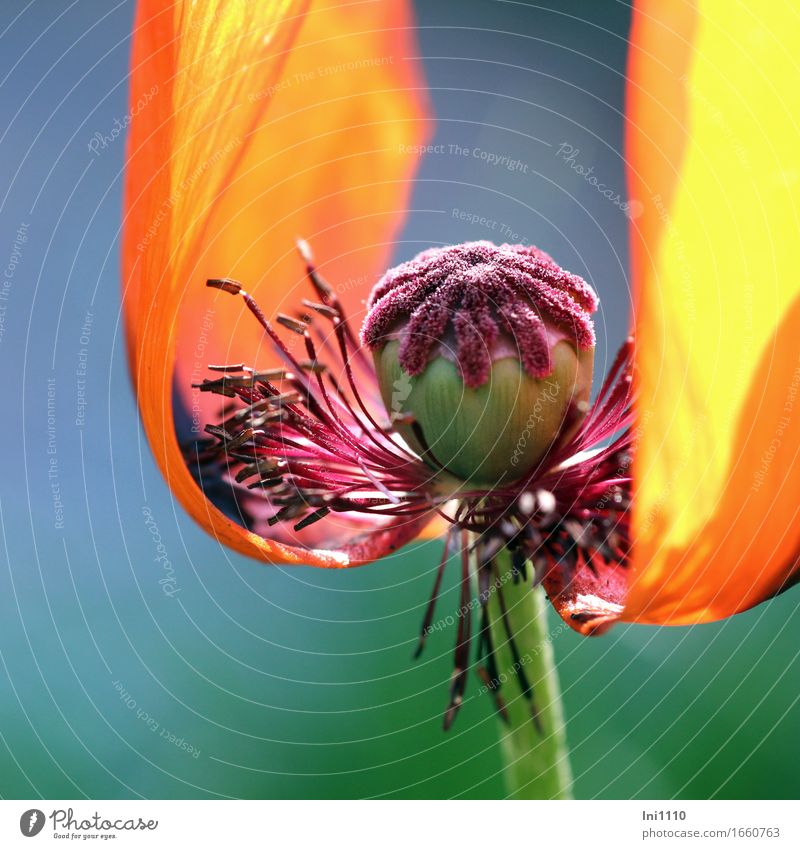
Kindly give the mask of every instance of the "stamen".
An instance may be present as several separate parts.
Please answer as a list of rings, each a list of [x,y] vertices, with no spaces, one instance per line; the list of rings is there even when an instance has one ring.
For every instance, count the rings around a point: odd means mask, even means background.
[[[268,458],[260,458],[253,463],[245,466],[236,474],[235,480],[240,483],[253,476],[265,477],[278,471],[280,465],[278,461]]]
[[[333,319],[338,317],[338,311],[327,305],[313,302],[306,299],[303,299],[302,303],[310,309],[329,319]]]
[[[208,279],[206,285],[211,288],[215,288],[229,293],[230,294],[239,294],[244,292],[239,282],[228,278],[221,278],[219,279]]]
[[[294,531],[299,531],[308,526],[325,517],[330,513],[330,509],[328,506],[324,506],[310,514],[303,519],[294,526]]]
[[[470,582],[467,535],[462,530],[461,537],[461,597],[454,658],[454,667],[451,677],[450,700],[444,716],[443,727],[446,732],[451,727],[456,715],[462,704],[467,678],[471,632]]]
[[[442,580],[446,565],[449,559],[449,554],[453,531],[451,530],[446,534],[445,543],[442,555],[437,571],[432,593],[424,617],[417,647],[413,656],[415,660],[421,656],[433,619],[437,600],[440,592]]]
[[[239,363],[234,365],[214,365],[210,364],[206,367],[211,371],[234,372],[238,372],[243,371],[245,367],[243,363]]]
[[[303,321],[298,320],[287,315],[279,313],[276,318],[277,322],[288,329],[302,336],[306,334],[308,330],[308,325]]]

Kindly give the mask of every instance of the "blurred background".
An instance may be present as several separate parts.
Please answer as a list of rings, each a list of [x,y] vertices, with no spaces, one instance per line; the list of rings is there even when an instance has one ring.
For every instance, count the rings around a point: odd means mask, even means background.
[[[120,314],[119,241],[124,135],[111,132],[126,115],[132,2],[4,0],[0,56],[0,266],[0,359],[2,379],[0,533],[0,795],[13,798],[218,797],[502,797],[496,716],[474,680],[455,728],[441,732],[454,636],[451,628],[433,634],[420,662],[411,659],[440,548],[436,542],[413,545],[388,561],[344,573],[262,566],[221,549],[184,515],[161,479],[140,429],[125,362]],[[630,5],[612,0],[539,3],[443,0],[418,4],[419,44],[438,122],[435,142],[509,157],[503,165],[481,157],[431,154],[423,161],[397,260],[431,244],[481,239],[535,243],[591,282],[602,298],[596,369],[601,374],[626,332],[629,307],[627,216],[636,214],[636,199],[626,198],[622,149],[624,71]],[[727,622],[677,630],[622,625],[591,641],[559,628],[555,640],[578,798],[796,798],[800,790],[799,589]],[[456,588],[448,582],[439,609],[443,615],[458,607]]]

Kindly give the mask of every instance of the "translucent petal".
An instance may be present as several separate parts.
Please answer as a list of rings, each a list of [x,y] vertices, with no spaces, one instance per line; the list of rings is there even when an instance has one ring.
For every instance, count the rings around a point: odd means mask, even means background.
[[[312,240],[323,272],[337,281],[347,301],[358,304],[384,266],[405,210],[416,158],[402,151],[425,138],[424,88],[418,74],[409,9],[406,2],[326,5],[297,2],[178,2],[166,8],[154,0],[144,0],[138,7],[132,59],[131,104],[142,103],[131,125],[125,188],[126,202],[123,252],[124,304],[130,359],[145,431],[162,472],[186,510],[221,541],[247,554],[269,560],[339,566],[379,556],[414,535],[419,527],[386,529],[369,541],[349,539],[339,552],[308,552],[267,541],[230,522],[205,498],[189,474],[178,446],[173,419],[173,385],[200,432],[209,412],[199,407],[189,385],[205,376],[205,365],[237,359],[260,367],[269,363],[272,353],[261,349],[262,336],[237,299],[204,288],[206,277],[237,276],[253,291],[267,314],[299,301],[304,270],[294,251],[296,235]]]
[[[800,39],[797,11],[790,3],[732,4],[717,0],[638,2],[635,14],[628,94],[627,155],[631,195],[644,211],[632,224],[638,351],[639,417],[642,427],[635,468],[633,583],[624,612],[626,620],[681,625],[723,618],[771,596],[793,579],[800,547],[800,412],[797,332],[800,254],[798,192],[800,181],[800,66],[797,55]]]

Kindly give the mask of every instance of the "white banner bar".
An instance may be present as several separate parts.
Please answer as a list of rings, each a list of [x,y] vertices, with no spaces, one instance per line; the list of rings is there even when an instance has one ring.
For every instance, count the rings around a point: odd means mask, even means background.
[[[310,847],[345,846],[349,849],[407,849],[423,846],[488,847],[518,843],[522,847],[562,846],[595,849],[605,847],[663,846],[708,847],[729,845],[787,847],[800,847],[800,806],[797,802],[753,801],[634,802],[622,801],[527,802],[421,801],[64,801],[50,802],[32,801],[0,801],[0,846],[36,846],[30,841],[69,843],[94,841],[119,846],[163,847],[223,845],[228,849],[241,846]]]

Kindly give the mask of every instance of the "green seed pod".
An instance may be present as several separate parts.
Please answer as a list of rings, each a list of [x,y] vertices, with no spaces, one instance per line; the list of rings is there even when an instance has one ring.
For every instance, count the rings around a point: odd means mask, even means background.
[[[484,242],[428,251],[387,273],[374,290],[362,334],[363,342],[371,349],[383,400],[402,438],[432,467],[474,485],[497,485],[523,477],[540,462],[550,448],[576,428],[588,407],[593,372],[594,334],[589,313],[598,306],[595,295],[585,282],[559,268],[547,255],[532,248],[493,245]]]
[[[409,445],[434,469],[443,468],[456,477],[474,484],[493,485],[522,477],[538,463],[565,428],[571,411],[585,411],[588,407],[593,365],[593,349],[578,352],[566,341],[558,342],[552,352],[553,372],[545,378],[530,377],[517,358],[503,357],[493,362],[487,382],[476,388],[466,386],[457,365],[442,356],[431,361],[420,376],[411,377],[401,368],[398,341],[390,341],[374,353],[374,361],[384,403],[393,415],[397,430]],[[572,430],[581,417],[572,415]]]

